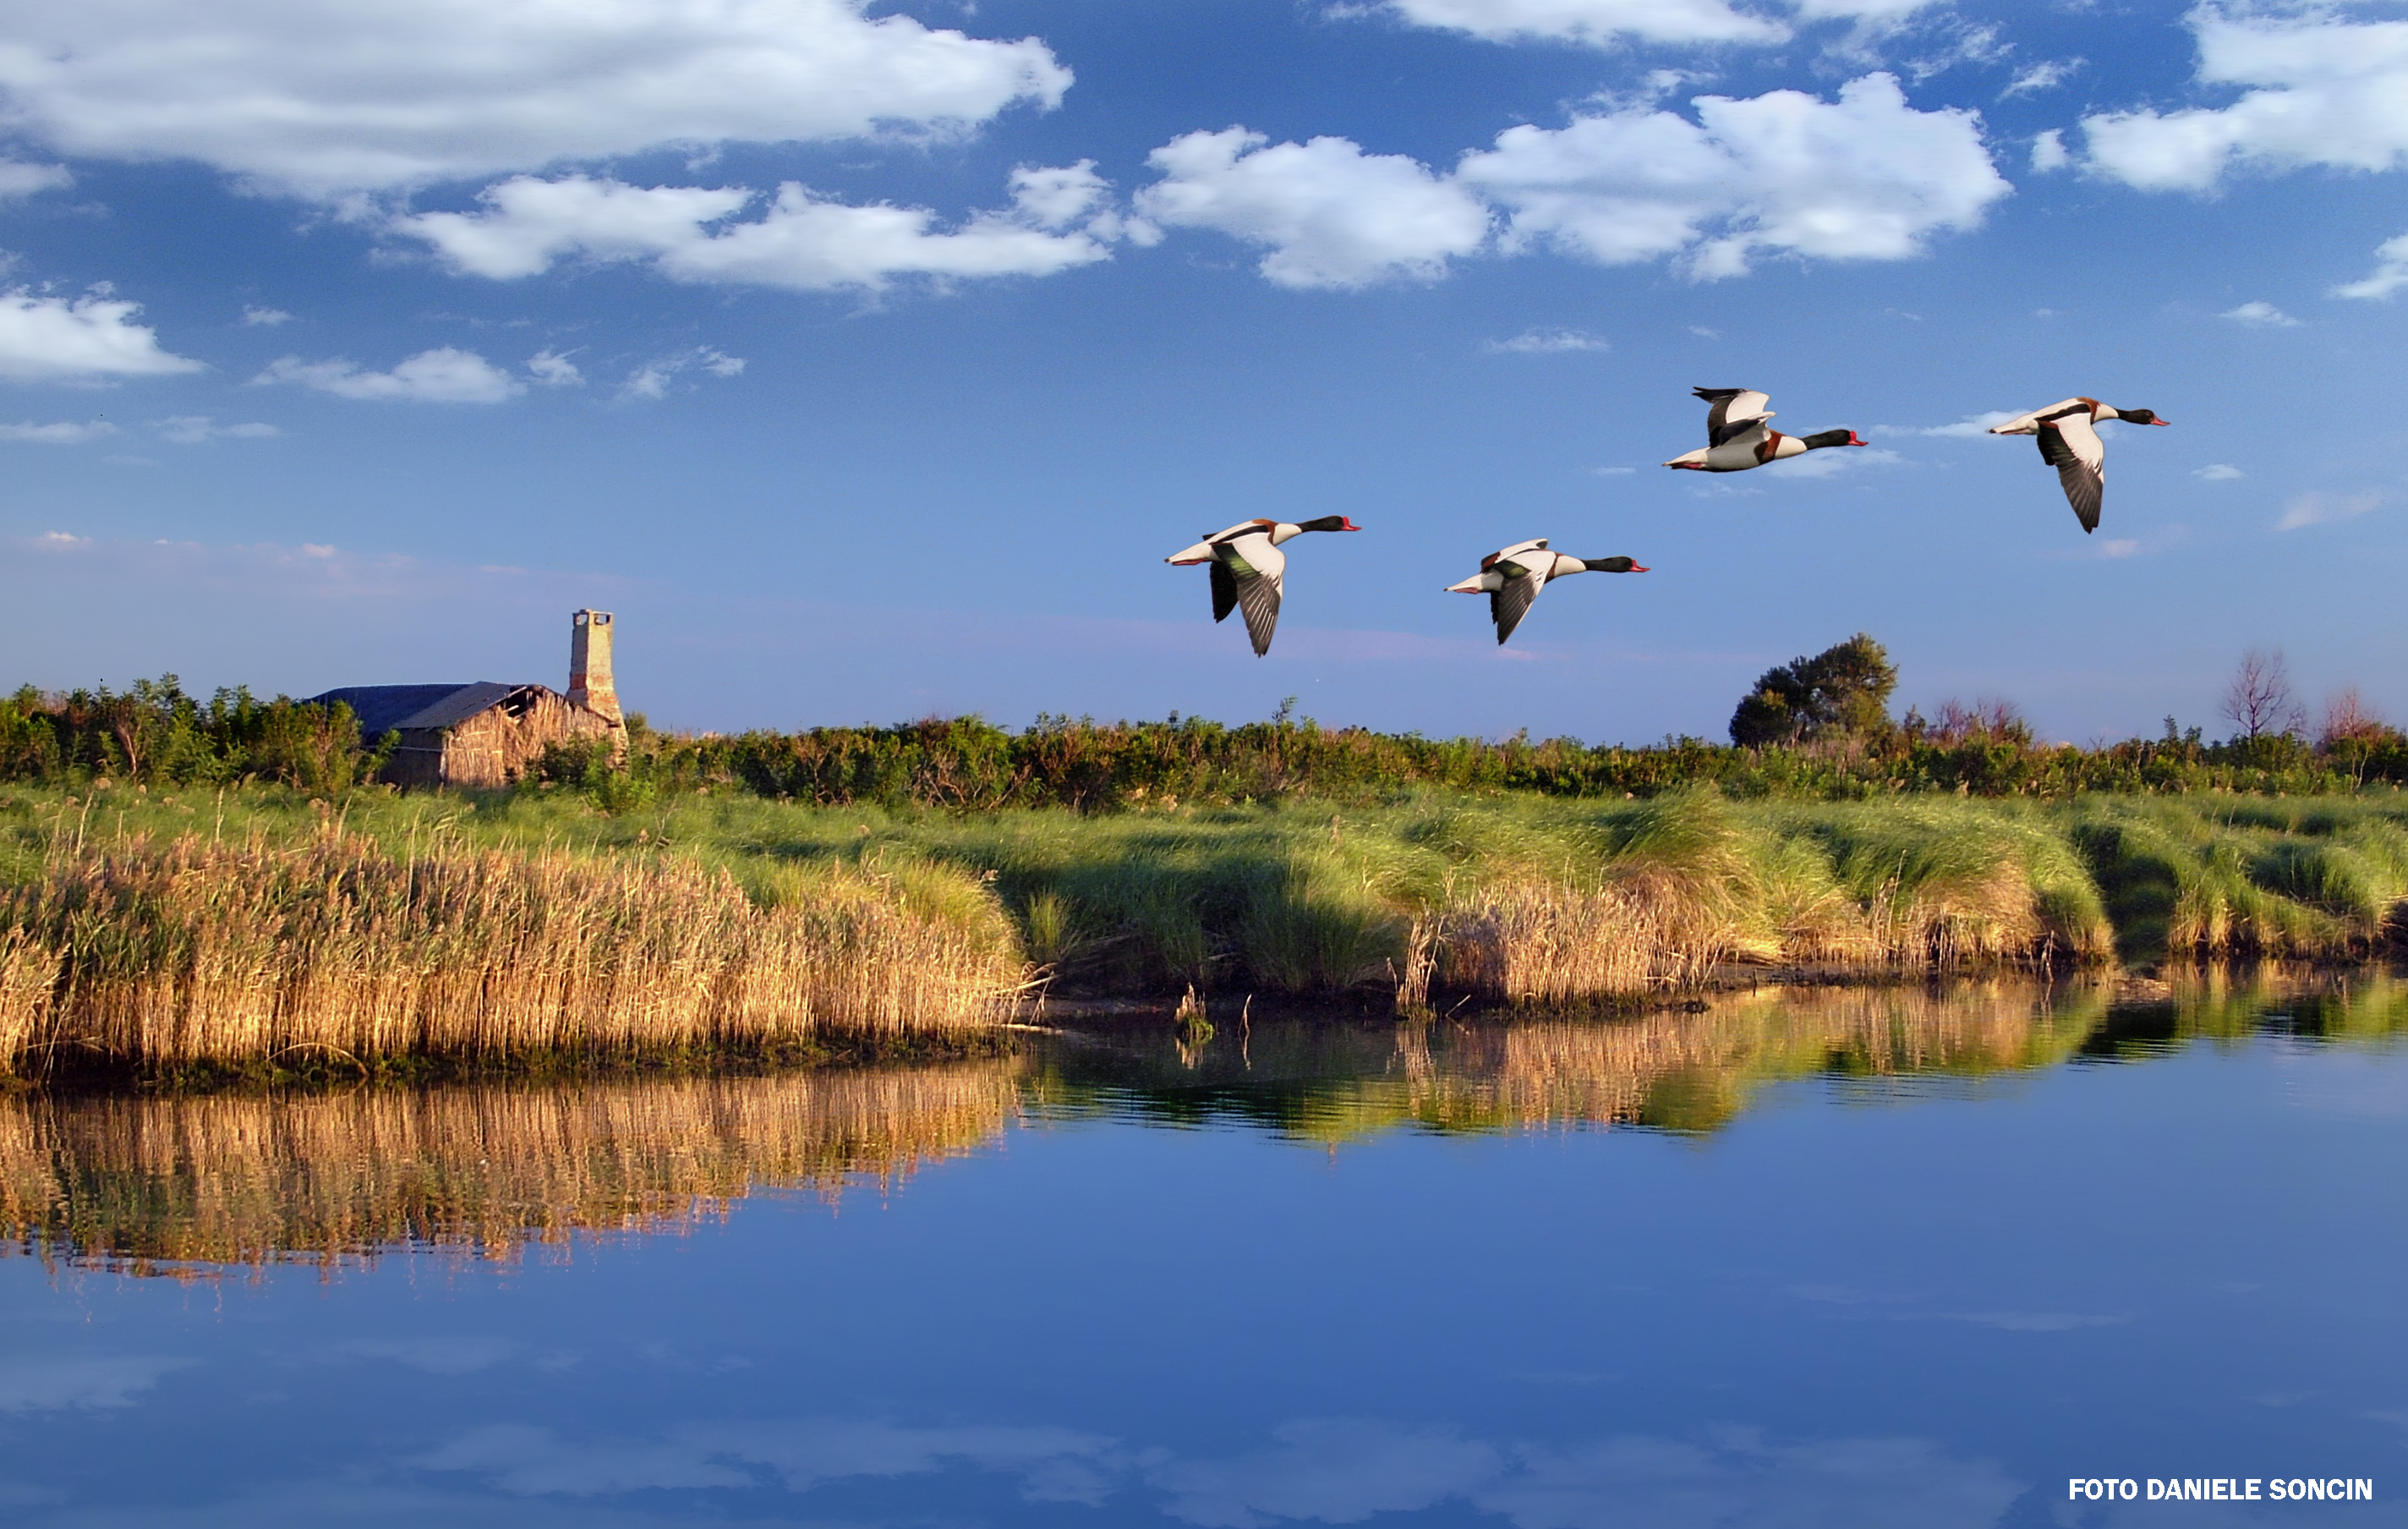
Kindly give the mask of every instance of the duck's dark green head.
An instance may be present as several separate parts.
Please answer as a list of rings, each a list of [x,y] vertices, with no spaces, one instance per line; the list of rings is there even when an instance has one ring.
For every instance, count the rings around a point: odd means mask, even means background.
[[[2149,409],[2122,410],[2116,410],[2116,417],[2124,422],[2146,425],[2166,425],[2170,423],[2160,419]]]
[[[1638,564],[1631,557],[1619,555],[1611,557],[1581,559],[1586,570],[1621,573],[1650,571],[1647,568]]]
[[[1862,447],[1868,444],[1850,429],[1834,429],[1798,438],[1808,450],[1847,446]]]
[[[1330,515],[1297,523],[1299,531],[1313,532],[1356,531],[1361,528],[1342,515]]]

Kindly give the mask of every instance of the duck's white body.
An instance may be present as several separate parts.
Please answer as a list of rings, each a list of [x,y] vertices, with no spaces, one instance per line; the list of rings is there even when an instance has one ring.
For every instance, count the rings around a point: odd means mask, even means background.
[[[1210,563],[1215,622],[1225,619],[1233,608],[1242,610],[1253,648],[1257,656],[1268,655],[1283,599],[1286,556],[1280,545],[1308,530],[1359,530],[1344,517],[1330,516],[1308,525],[1258,519],[1239,523],[1164,559],[1178,567]]]
[[[1669,468],[1716,472],[1744,470],[1827,446],[1866,444],[1850,430],[1828,431],[1808,439],[1773,431],[1769,423],[1773,416],[1767,395],[1751,389],[1693,389],[1697,397],[1711,403],[1708,446],[1684,454],[1663,464]]]
[[[2121,411],[2088,397],[2072,397],[1991,426],[1989,434],[2035,436],[2043,460],[2057,469],[2064,494],[2087,535],[2097,528],[2102,509],[2104,445],[2095,427],[2100,421],[2115,419],[2148,425],[2167,425],[2148,410]]]
[[[1548,581],[1592,570],[1592,561],[1551,551],[1546,539],[1536,539],[1504,548],[1483,558],[1479,573],[1446,587],[1449,592],[1489,595],[1498,642],[1501,645],[1526,616]],[[1612,571],[1648,571],[1628,558],[1597,559],[1594,566]]]

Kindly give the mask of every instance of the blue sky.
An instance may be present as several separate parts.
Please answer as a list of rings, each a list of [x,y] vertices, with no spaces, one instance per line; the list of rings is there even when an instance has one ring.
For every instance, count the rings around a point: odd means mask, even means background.
[[[1388,0],[1379,3],[846,5],[845,1],[25,0],[0,36],[0,671],[51,687],[157,674],[301,694],[339,684],[565,677],[568,611],[588,603],[619,613],[623,695],[659,724],[730,729],[947,714],[1261,717],[1290,695],[1326,723],[1631,742],[1722,728],[1761,669],[1867,629],[1890,646],[1907,702],[2009,698],[2055,738],[2155,732],[2167,712],[2221,733],[2215,697],[2245,647],[2281,647],[2310,706],[2344,685],[2408,717],[2408,436],[2391,414],[2408,322],[2408,12],[2397,7],[1983,6],[1972,0]],[[1294,543],[1279,642],[1261,661],[1168,553],[1238,519],[1336,513],[1366,530]],[[2163,413],[2166,431],[2111,426],[2104,524],[2086,538],[2031,445],[1966,424],[2078,394]],[[1872,445],[1717,478],[1656,466],[1704,440],[1695,384],[1761,388],[1791,433],[1851,426]],[[1564,584],[1498,651],[1479,601],[1440,593],[1493,548],[1537,535],[1577,555],[1634,555],[1654,572]]]

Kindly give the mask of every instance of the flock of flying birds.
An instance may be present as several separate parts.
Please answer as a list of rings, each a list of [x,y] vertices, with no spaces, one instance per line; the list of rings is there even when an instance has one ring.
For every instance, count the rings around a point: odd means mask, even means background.
[[[1211,535],[1165,560],[1176,566],[1209,564],[1214,621],[1241,610],[1255,656],[1268,654],[1281,608],[1286,558],[1281,544],[1305,532],[1360,530],[1345,516],[1332,515],[1296,524],[1254,518]],[[2086,533],[2096,531],[2102,503],[2104,444],[2095,426],[2107,419],[2158,426],[2169,423],[2146,409],[2119,410],[2089,397],[2075,397],[1989,427],[1992,435],[2032,435],[2045,462],[2057,469],[2063,491]],[[1850,429],[1834,429],[1797,438],[1770,429],[1768,395],[1752,390],[1696,388],[1694,395],[1711,405],[1708,445],[1665,462],[1667,468],[1714,472],[1741,471],[1817,449],[1867,445]],[[1542,538],[1510,545],[1482,559],[1479,573],[1446,587],[1451,593],[1487,594],[1498,642],[1502,645],[1526,617],[1542,588],[1552,580],[1584,571],[1648,572],[1630,557],[1579,558],[1554,552]]]

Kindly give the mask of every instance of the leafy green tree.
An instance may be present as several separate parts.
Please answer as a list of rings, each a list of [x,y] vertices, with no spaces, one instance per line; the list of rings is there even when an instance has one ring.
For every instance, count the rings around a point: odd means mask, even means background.
[[[1835,736],[1870,736],[1888,727],[1887,701],[1897,683],[1896,671],[1881,644],[1862,632],[1829,649],[1767,671],[1736,709],[1728,729],[1735,743],[1745,748],[1780,745]]]

